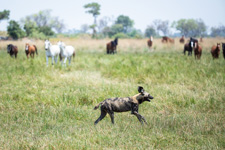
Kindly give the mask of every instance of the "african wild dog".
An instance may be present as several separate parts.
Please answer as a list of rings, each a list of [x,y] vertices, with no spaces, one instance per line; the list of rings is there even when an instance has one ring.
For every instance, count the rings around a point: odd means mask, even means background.
[[[101,114],[99,118],[95,121],[95,125],[105,117],[107,113],[110,115],[112,123],[114,124],[114,112],[122,112],[131,111],[131,114],[135,115],[142,124],[143,124],[143,120],[147,125],[147,123],[144,117],[138,113],[138,106],[145,101],[151,101],[149,100],[154,98],[148,93],[144,91],[143,87],[139,86],[138,89],[139,94],[137,94],[131,97],[121,98],[115,97],[117,98],[109,98],[104,100],[94,107],[94,111],[95,110],[101,105]]]

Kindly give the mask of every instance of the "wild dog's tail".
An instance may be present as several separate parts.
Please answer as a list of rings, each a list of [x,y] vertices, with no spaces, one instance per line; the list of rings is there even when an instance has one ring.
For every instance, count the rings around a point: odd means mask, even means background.
[[[94,107],[94,110],[98,109],[99,107],[103,102],[100,102],[99,104]]]

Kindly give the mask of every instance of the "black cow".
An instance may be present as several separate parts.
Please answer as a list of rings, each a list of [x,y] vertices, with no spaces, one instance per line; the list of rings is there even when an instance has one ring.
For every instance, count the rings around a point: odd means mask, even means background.
[[[117,48],[116,50],[118,43],[118,38],[115,38],[115,40],[108,43],[107,44],[106,48],[107,50],[107,54],[112,54],[117,53]]]
[[[12,45],[14,44],[11,44],[7,45],[7,53],[9,53],[12,58],[13,56],[14,54],[16,59],[17,57],[18,50],[17,46]]]
[[[198,42],[198,40],[191,37],[189,42],[187,47],[187,45],[184,46],[184,54],[185,56],[185,52],[188,51],[188,55],[191,56],[192,54],[193,49]]]

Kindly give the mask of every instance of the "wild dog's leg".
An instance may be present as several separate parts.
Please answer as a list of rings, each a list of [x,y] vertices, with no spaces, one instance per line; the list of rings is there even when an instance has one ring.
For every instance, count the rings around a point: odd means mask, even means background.
[[[144,117],[138,113],[138,104],[133,104],[132,107],[131,114],[134,114],[142,124],[143,126],[143,121],[142,121],[143,119],[146,124],[147,124],[147,123]]]
[[[141,117],[140,114],[139,114],[135,111],[133,114],[136,116],[143,126],[143,122]]]
[[[131,114],[134,114],[142,124],[143,126],[143,122],[140,116],[140,114],[138,114],[138,104],[132,104],[131,110]]]
[[[110,116],[112,124],[114,124],[114,112],[113,111],[108,113]]]
[[[144,117],[143,116],[139,114],[140,115],[142,120],[144,120],[145,123],[148,124]]]
[[[94,125],[95,123],[95,125],[100,121],[106,116],[107,112],[103,110],[101,110],[101,114],[99,118],[95,121]]]
[[[138,119],[139,119],[140,122],[142,123],[143,126],[143,121],[147,124],[149,124],[146,122],[145,118],[137,112],[135,111],[134,113],[135,116],[137,116]],[[142,120],[144,120],[142,121]]]

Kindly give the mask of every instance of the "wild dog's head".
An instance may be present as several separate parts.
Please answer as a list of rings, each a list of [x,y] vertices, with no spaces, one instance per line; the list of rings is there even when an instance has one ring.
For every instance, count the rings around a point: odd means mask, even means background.
[[[140,105],[142,103],[145,101],[151,102],[149,101],[154,98],[154,97],[149,94],[149,93],[145,91],[143,87],[139,86],[138,88],[138,92],[141,94],[137,97],[137,99]]]

